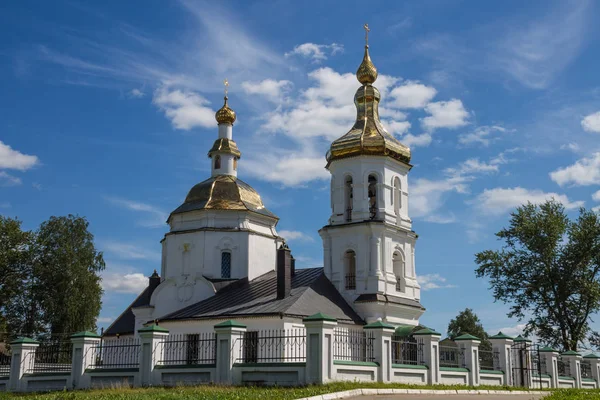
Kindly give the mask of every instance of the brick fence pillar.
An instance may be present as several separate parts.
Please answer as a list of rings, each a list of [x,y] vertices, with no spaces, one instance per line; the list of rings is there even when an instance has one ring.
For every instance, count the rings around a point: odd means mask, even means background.
[[[313,383],[322,384],[334,379],[333,351],[334,329],[337,325],[337,320],[322,313],[318,313],[303,319],[306,330],[306,344],[307,348],[306,375],[305,373],[307,383]]]

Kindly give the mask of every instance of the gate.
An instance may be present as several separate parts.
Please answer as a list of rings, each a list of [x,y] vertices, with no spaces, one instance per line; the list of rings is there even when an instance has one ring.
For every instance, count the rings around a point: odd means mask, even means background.
[[[515,340],[515,342],[511,347],[511,357],[512,381],[514,386],[529,388],[533,389],[538,388],[542,389],[542,374],[548,373],[547,372],[544,360],[540,355],[540,346],[524,339],[519,341]]]

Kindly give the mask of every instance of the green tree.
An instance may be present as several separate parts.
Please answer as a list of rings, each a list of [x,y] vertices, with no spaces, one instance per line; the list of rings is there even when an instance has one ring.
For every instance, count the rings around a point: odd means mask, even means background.
[[[77,216],[69,215],[65,217],[52,217],[41,225],[36,235],[35,246],[35,295],[43,311],[43,320],[47,327],[47,331],[51,336],[85,330],[95,330],[97,317],[101,307],[101,298],[103,291],[100,284],[101,280],[99,273],[106,268],[102,253],[97,251],[94,245],[93,236],[88,229],[87,219]]]
[[[543,343],[567,350],[575,350],[589,335],[593,337],[590,327],[590,316],[600,309],[600,284],[599,280],[600,256],[600,217],[592,211],[581,208],[577,220],[570,221],[562,204],[552,199],[540,205],[527,204],[520,207],[511,214],[509,227],[501,230],[495,235],[505,243],[501,250],[487,250],[476,254],[477,276],[489,279],[494,298],[510,305],[509,317],[516,317],[520,320],[526,320],[525,334],[536,333]]]
[[[467,308],[462,311],[453,319],[449,323],[447,332],[450,339],[454,340],[457,337],[464,334],[469,334],[478,337],[481,341],[480,349],[485,350],[491,350],[492,347],[487,335],[479,318],[470,308]]]

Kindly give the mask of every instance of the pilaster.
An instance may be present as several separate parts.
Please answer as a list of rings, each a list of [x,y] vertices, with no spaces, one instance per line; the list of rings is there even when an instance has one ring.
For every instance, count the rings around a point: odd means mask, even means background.
[[[543,363],[545,366],[545,370],[541,373],[545,373],[551,376],[551,388],[558,388],[558,367],[557,363],[559,354],[557,350],[549,347],[544,347],[539,349],[540,361],[544,360]]]
[[[374,355],[376,360],[379,364],[378,373],[378,381],[387,383],[392,381],[392,361],[391,357],[392,349],[391,341],[395,328],[394,326],[383,322],[381,320],[364,326],[363,329],[374,332]]]
[[[583,357],[583,361],[584,360],[590,363],[592,377],[596,382],[596,387],[599,388],[600,386],[600,356],[596,355],[594,352]]]
[[[213,326],[217,337],[217,361],[216,382],[226,384],[235,384],[241,382],[236,382],[236,377],[234,374],[233,366],[243,349],[243,339],[247,329],[246,325],[237,322],[232,320],[229,320]]]
[[[490,341],[492,345],[493,351],[498,352],[499,360],[499,365],[500,369],[504,372],[505,383],[508,387],[513,385],[512,371],[511,354],[511,350],[513,343],[513,338],[500,332],[498,334],[493,336],[489,337],[489,341]]]
[[[439,342],[441,334],[427,327],[412,334],[423,340],[423,349],[425,365],[429,368],[428,375],[428,385],[434,385],[440,383],[439,362]]]
[[[333,348],[333,343],[334,329],[337,325],[337,320],[323,313],[318,313],[303,319],[306,330],[307,359],[306,362],[306,383],[313,384],[321,384],[326,383],[334,379]]]
[[[469,369],[469,384],[472,386],[480,386],[480,376],[479,353],[479,346],[481,342],[479,338],[469,334],[465,334],[457,337],[454,340],[459,343],[464,353],[466,367]]]
[[[580,354],[575,351],[569,351],[561,353],[561,357],[566,361],[568,361],[570,370],[570,374],[575,380],[576,384],[575,388],[581,388],[581,362],[582,358]]]
[[[156,366],[160,360],[162,353],[162,348],[164,340],[169,334],[168,330],[157,325],[155,324],[138,330],[138,332],[140,339],[141,348],[139,366],[140,376],[140,384],[144,387],[160,384],[160,376],[156,376],[155,370]]]
[[[93,363],[93,359],[96,354],[94,350],[101,343],[101,337],[94,332],[84,331],[72,335],[70,338],[73,348],[72,355],[71,384],[67,386],[76,389],[88,389],[91,385],[91,380],[89,375],[85,374],[86,367]]]
[[[30,364],[34,361],[36,349],[39,347],[39,342],[29,338],[25,338],[21,337],[10,343],[12,354],[10,370],[10,375],[8,389],[10,391],[25,391],[26,389],[22,377],[28,371]]]

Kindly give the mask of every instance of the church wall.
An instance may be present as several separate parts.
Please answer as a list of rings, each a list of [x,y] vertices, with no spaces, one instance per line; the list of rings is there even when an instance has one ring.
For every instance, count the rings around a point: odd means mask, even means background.
[[[248,271],[248,279],[251,280],[270,271],[275,270],[276,266],[276,262],[277,240],[254,234],[250,234],[248,238],[249,242]]]

